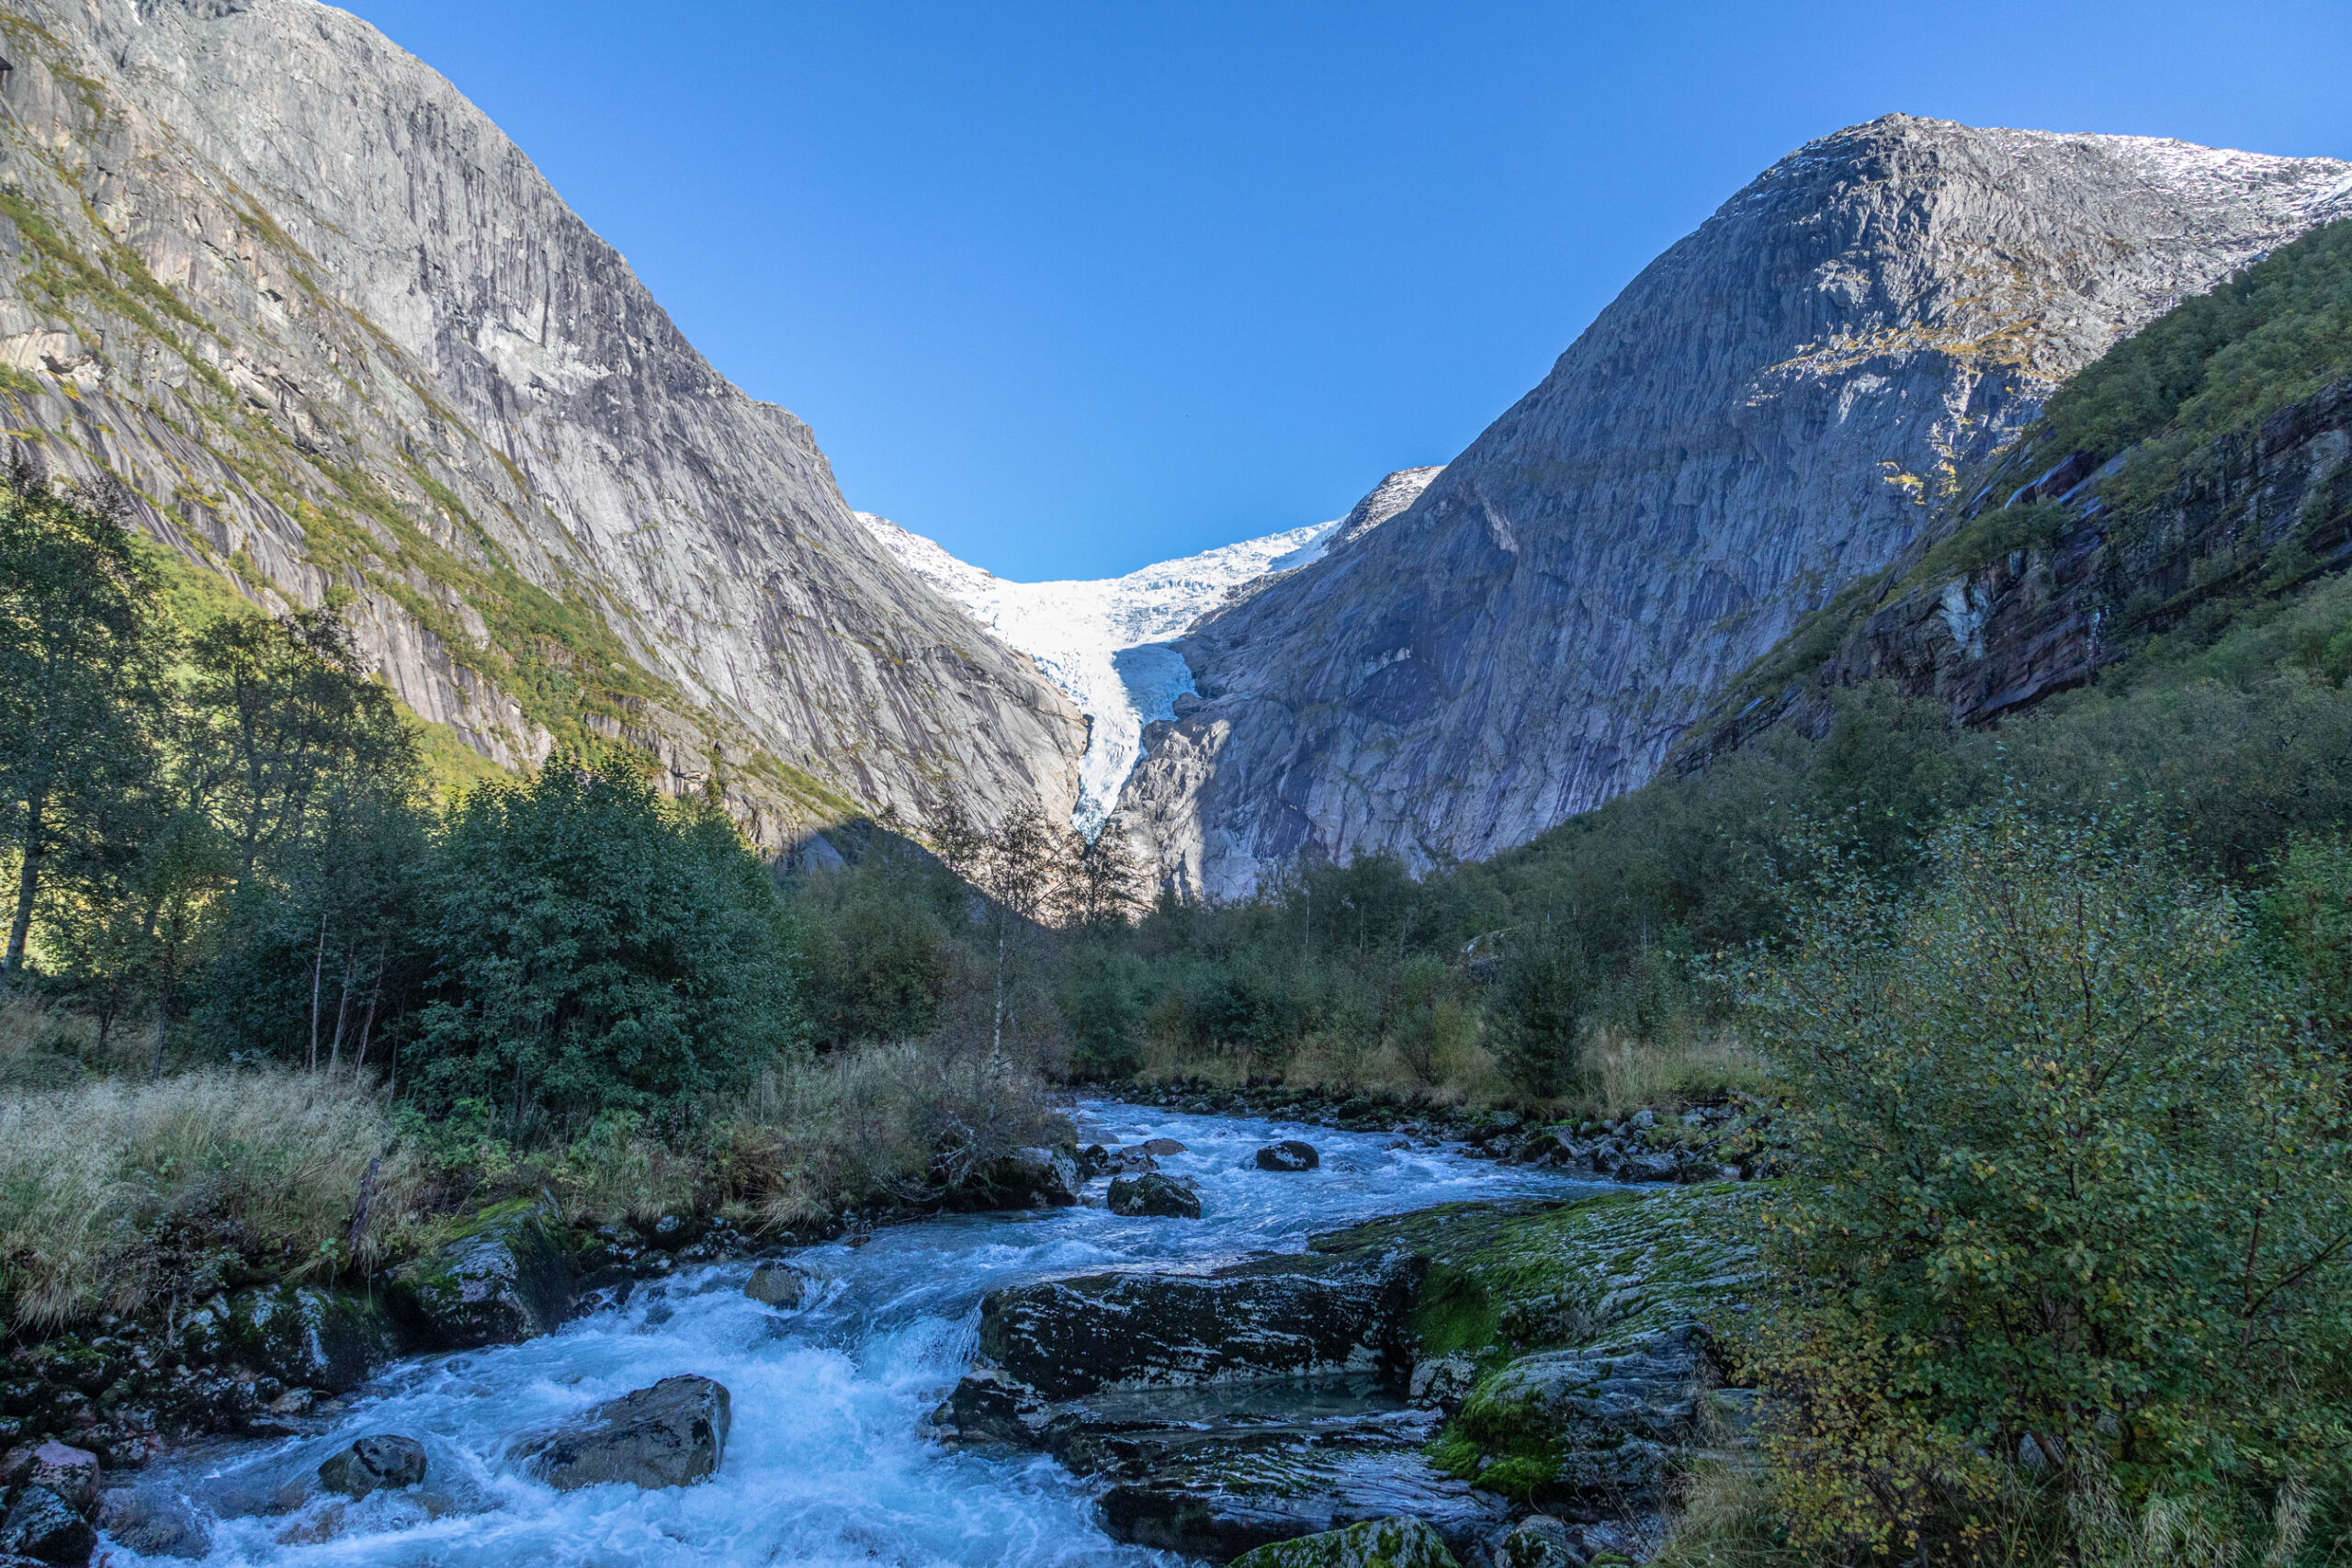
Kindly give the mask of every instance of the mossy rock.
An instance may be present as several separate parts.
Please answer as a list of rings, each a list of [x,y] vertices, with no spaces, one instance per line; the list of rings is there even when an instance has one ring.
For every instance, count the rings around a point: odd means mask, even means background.
[[[573,1296],[570,1235],[535,1202],[522,1199],[492,1207],[472,1217],[431,1256],[406,1266],[395,1278],[388,1295],[397,1318],[411,1336],[431,1348],[458,1349],[517,1341],[552,1331],[570,1315]]]
[[[1458,1562],[1436,1530],[1418,1518],[1397,1517],[1358,1523],[1340,1529],[1261,1546],[1234,1560],[1231,1568],[1459,1568]]]
[[[217,1350],[290,1385],[342,1393],[366,1381],[397,1354],[399,1344],[391,1316],[382,1303],[350,1291],[282,1284],[239,1292],[228,1301]]]

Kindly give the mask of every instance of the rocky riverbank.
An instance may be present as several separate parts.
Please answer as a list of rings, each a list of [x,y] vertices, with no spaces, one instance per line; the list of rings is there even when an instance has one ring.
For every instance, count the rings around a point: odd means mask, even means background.
[[[1566,1203],[1453,1204],[1316,1238],[1307,1251],[1194,1271],[1119,1271],[1043,1281],[995,1292],[982,1304],[979,1361],[933,1418],[949,1442],[1036,1449],[1104,1483],[1102,1521],[1114,1538],[1216,1561],[1370,1519],[1420,1519],[1465,1563],[1491,1562],[1531,1517],[1565,1563],[1642,1553],[1658,1536],[1673,1483],[1689,1458],[1740,1429],[1749,1396],[1723,1387],[1727,1370],[1714,1348],[1720,1325],[1739,1315],[1755,1277],[1754,1247],[1744,1239],[1755,1192],[1726,1182]]]

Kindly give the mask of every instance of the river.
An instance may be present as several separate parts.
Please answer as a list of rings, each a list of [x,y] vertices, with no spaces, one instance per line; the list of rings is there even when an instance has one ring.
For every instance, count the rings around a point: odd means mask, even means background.
[[[925,1420],[970,1363],[984,1292],[1039,1276],[1106,1267],[1195,1264],[1260,1251],[1298,1251],[1314,1233],[1445,1201],[1574,1192],[1589,1185],[1377,1135],[1089,1101],[1078,1108],[1082,1141],[1114,1145],[1167,1136],[1188,1145],[1160,1168],[1199,1181],[1203,1220],[1122,1219],[1098,1207],[951,1217],[886,1229],[860,1248],[829,1244],[792,1255],[813,1286],[804,1309],[778,1314],[742,1295],[749,1262],[692,1269],[638,1289],[627,1303],[524,1344],[403,1361],[358,1392],[327,1434],[193,1450],[141,1476],[140,1490],[175,1511],[189,1507],[209,1525],[209,1562],[339,1565],[636,1565],[639,1564],[1080,1565],[1174,1563],[1181,1559],[1110,1541],[1094,1519],[1090,1488],[1049,1460],[949,1450],[925,1438]],[[733,1425],[719,1474],[699,1487],[650,1491],[616,1484],[561,1494],[522,1474],[506,1458],[513,1439],[598,1403],[679,1372],[712,1376],[731,1391]],[[348,1503],[306,1484],[322,1460],[369,1432],[404,1432],[426,1446],[430,1472],[421,1488]],[[1265,1143],[1301,1135],[1317,1145],[1324,1163],[1311,1174],[1261,1173],[1250,1157]],[[115,1563],[162,1562],[105,1541]]]

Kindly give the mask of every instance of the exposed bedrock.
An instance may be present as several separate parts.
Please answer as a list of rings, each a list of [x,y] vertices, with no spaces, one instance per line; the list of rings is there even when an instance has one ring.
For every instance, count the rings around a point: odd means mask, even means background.
[[[1545,380],[1498,420],[1401,513],[1204,622],[1183,643],[1202,698],[1152,728],[1121,810],[1159,844],[1163,878],[1182,891],[1235,897],[1285,862],[1394,850],[1415,868],[1495,852],[1648,779],[1715,693],[1847,581],[1889,565],[1927,523],[1962,469],[2018,431],[2059,383],[2160,312],[2318,222],[2352,209],[2352,164],[2213,151],[2165,141],[1972,128],[1896,115],[1821,139],[1776,164],[1644,271],[1565,353]]]

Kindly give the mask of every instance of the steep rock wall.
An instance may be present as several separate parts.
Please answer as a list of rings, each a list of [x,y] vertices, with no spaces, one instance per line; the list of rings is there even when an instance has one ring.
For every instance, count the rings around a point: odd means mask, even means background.
[[[756,840],[775,848],[826,819],[889,807],[914,823],[953,786],[984,820],[1025,801],[1065,814],[1075,797],[1083,721],[1048,681],[891,560],[852,517],[807,426],[729,384],[689,345],[619,256],[571,213],[524,154],[446,81],[356,18],[310,0],[22,0],[0,18],[0,46],[15,65],[0,105],[0,387],[11,444],[67,479],[119,478],[150,532],[272,607],[343,598],[363,647],[407,705],[503,766],[540,761],[554,745],[624,739],[660,759],[665,788],[696,790],[714,775]]]
[[[1645,780],[1722,686],[1849,580],[1883,569],[1913,540],[1965,468],[2015,433],[2064,378],[2175,302],[2352,204],[2352,164],[2211,151],[2167,141],[1981,130],[1895,115],[1811,143],[1773,166],[1642,273],[1560,358],[1550,375],[1386,525],[1206,622],[1183,646],[1204,701],[1154,735],[1121,803],[1125,818],[1157,840],[1164,880],[1192,893],[1233,897],[1291,858],[1395,851],[1415,867],[1493,853]]]

